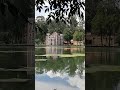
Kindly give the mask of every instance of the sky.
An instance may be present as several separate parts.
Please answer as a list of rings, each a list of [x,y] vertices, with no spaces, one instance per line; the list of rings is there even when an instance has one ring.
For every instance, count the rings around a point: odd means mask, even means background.
[[[44,10],[45,12],[45,8],[44,7],[42,11],[41,9],[41,12],[38,11],[36,7],[35,5],[35,18],[38,16],[44,16],[46,19],[49,13],[47,11],[45,14]],[[47,2],[44,3],[46,4],[44,5],[49,6],[49,3]]]

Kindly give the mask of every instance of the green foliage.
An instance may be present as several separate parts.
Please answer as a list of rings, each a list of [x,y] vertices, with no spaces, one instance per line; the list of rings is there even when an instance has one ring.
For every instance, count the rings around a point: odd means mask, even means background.
[[[70,19],[70,26],[73,27],[77,27],[78,23],[75,16],[72,16]]]
[[[79,41],[83,40],[83,36],[84,36],[83,32],[79,31],[75,31],[73,35],[73,40],[78,41]]]
[[[99,4],[97,8],[97,10],[96,14],[91,22],[92,26],[92,29],[94,33],[98,33],[98,34],[102,32],[103,34],[107,34],[111,32],[111,33],[116,30],[118,30],[119,20],[117,17],[119,17],[120,11],[114,4],[114,3],[109,1],[107,4],[107,0],[105,1],[104,1],[100,3]]]
[[[36,44],[44,43],[46,36],[47,31],[48,33],[48,26],[46,22],[44,21],[39,21],[39,19],[36,23],[35,27],[36,31],[36,36],[35,40]]]
[[[36,4],[37,10],[39,10],[40,13],[44,7],[45,8],[45,12],[49,12],[48,19],[46,20],[50,22],[53,18],[56,22],[61,21],[66,22],[68,18],[66,20],[65,16],[69,17],[69,18],[74,15],[76,14],[80,17],[83,18],[83,12],[79,9],[83,8],[84,11],[85,1],[73,0],[36,0]],[[45,4],[45,2],[48,2],[49,4],[47,7]]]
[[[95,35],[101,36],[101,46],[103,41],[102,40],[103,37],[109,37],[109,45],[110,47],[110,39],[111,39],[110,37],[116,33],[120,30],[120,19],[119,21],[120,15],[120,10],[116,5],[115,3],[117,3],[113,0],[111,0],[107,1],[109,0],[106,0],[102,1],[98,4],[95,16],[93,18],[91,21],[91,25],[92,33],[97,34]]]
[[[63,23],[64,22],[60,22],[56,23],[53,19],[49,25],[48,23],[48,32],[51,33],[55,32],[59,33],[63,33],[64,29],[68,27],[68,25]]]
[[[48,24],[46,21],[42,21],[38,20],[36,23],[36,39],[35,40],[36,44],[44,43],[45,42],[46,34],[48,33],[53,34],[51,33],[55,32],[63,34],[64,38],[65,41],[70,42],[71,40],[72,38],[73,40],[73,35],[76,30],[81,30],[83,32],[84,30],[80,28],[82,27],[78,26],[78,21],[77,21],[75,16],[73,17],[71,17],[70,22],[71,20],[70,24],[64,24],[64,23],[60,21],[56,23],[56,21],[54,20],[50,21],[52,22]],[[44,17],[42,16],[41,16],[42,18]],[[83,34],[84,34],[84,33],[80,33]]]
[[[66,28],[63,33],[64,37],[64,40],[68,41],[69,43],[70,41],[73,37],[71,32],[69,28]]]

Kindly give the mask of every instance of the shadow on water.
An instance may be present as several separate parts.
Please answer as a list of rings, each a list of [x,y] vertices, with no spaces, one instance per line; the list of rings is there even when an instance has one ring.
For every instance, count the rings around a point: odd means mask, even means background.
[[[86,83],[87,81],[86,86],[86,90],[120,90],[120,56],[119,58],[120,52],[120,48],[111,48],[105,47],[107,48],[101,47],[96,47],[98,48],[92,47],[86,47]]]
[[[0,47],[0,59],[1,57],[0,62],[0,90],[34,90],[35,86],[34,88],[34,47],[30,46],[29,47],[25,46],[25,47],[18,46],[14,47],[12,46],[8,46],[6,47]]]

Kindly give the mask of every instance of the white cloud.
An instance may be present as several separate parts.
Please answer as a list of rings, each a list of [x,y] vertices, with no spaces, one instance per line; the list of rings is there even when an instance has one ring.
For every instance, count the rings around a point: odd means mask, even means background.
[[[63,79],[64,78],[68,76],[68,74],[66,73],[62,73],[61,75],[61,72],[52,73],[54,72],[51,70],[46,73],[50,78],[59,77]]]
[[[71,86],[77,87],[81,89],[79,90],[85,90],[85,79],[81,79],[78,75],[73,76],[75,77],[69,77],[68,82]]]
[[[47,74],[50,78],[59,77],[63,79],[66,78],[67,78],[69,79],[65,82],[68,82],[71,86],[76,87],[77,87],[81,90],[85,90],[85,79],[83,78],[82,80],[79,75],[75,75],[74,77],[71,77],[66,73],[61,74],[60,72],[53,73],[52,69],[51,71],[48,71]],[[85,77],[85,71],[83,71],[83,77]],[[77,70],[76,71],[77,73]]]
[[[53,89],[62,90],[78,90],[80,89],[70,87],[68,86],[57,84],[53,83],[55,84],[51,83],[47,83],[43,82],[35,81],[35,90],[55,90]]]

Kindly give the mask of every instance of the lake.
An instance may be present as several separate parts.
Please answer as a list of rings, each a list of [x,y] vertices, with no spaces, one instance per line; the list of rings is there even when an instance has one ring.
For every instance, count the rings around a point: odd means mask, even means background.
[[[35,83],[35,90],[85,90],[85,61],[84,63],[85,57],[85,49],[84,47],[76,46],[48,46],[44,47],[36,47],[35,50]]]
[[[120,90],[120,48],[114,47],[86,47],[86,56],[85,54],[86,58],[86,80],[85,78],[86,84],[86,90]]]
[[[34,90],[35,86],[34,71],[34,46],[28,46],[30,47],[26,46],[0,46],[0,90]]]

